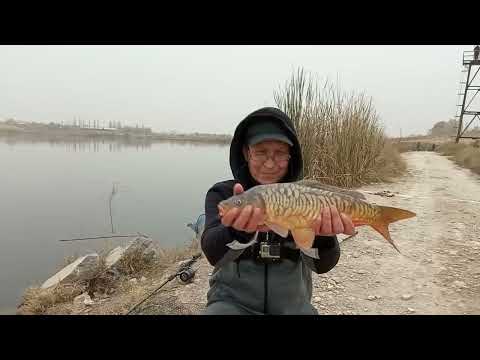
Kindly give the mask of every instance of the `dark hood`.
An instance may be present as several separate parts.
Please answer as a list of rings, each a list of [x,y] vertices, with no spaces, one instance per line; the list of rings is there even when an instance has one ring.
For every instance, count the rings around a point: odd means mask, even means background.
[[[249,115],[239,123],[235,131],[230,147],[230,166],[235,180],[237,180],[247,189],[258,184],[250,175],[247,163],[243,155],[243,147],[245,143],[245,132],[250,123],[263,119],[268,118],[277,122],[286,130],[290,139],[294,144],[291,150],[291,158],[289,162],[287,174],[280,182],[290,182],[300,180],[303,176],[303,162],[301,148],[292,122],[286,114],[277,108],[270,107],[266,107],[255,111]]]

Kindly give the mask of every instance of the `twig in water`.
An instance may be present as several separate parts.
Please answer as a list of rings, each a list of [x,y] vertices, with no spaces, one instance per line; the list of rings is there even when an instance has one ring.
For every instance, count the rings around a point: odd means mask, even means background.
[[[112,233],[115,233],[113,225],[112,212],[112,200],[115,194],[117,193],[116,184],[114,183],[112,187],[112,191],[110,195],[109,202],[110,215],[111,225]]]
[[[57,241],[69,241],[86,240],[95,239],[112,238],[116,238],[133,237],[140,236],[146,238],[148,238],[149,237],[145,235],[140,233],[135,234],[137,235],[115,235],[107,236],[89,237],[85,238],[67,239],[62,239]]]

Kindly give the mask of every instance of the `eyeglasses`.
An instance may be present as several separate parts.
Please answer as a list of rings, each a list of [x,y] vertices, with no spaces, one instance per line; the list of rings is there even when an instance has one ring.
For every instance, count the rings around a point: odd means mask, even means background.
[[[291,157],[291,155],[287,153],[283,152],[276,152],[272,155],[274,156],[269,155],[266,151],[249,151],[251,159],[255,161],[260,163],[264,163],[270,158],[271,158],[277,163],[286,163]]]

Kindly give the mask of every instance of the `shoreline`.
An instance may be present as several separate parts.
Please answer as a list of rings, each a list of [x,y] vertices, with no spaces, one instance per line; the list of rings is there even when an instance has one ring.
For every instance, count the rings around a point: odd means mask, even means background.
[[[39,140],[37,141],[47,140],[66,141],[64,142],[74,141],[107,139],[116,141],[146,143],[144,142],[152,143],[158,141],[180,141],[197,142],[217,144],[229,144],[231,140],[231,135],[223,134],[194,133],[190,134],[164,133],[156,133],[145,131],[141,129],[128,130],[118,129],[102,129],[80,128],[48,128],[47,126],[39,128],[31,128],[27,127],[23,128],[16,126],[6,126],[0,123],[0,138],[16,139]]]

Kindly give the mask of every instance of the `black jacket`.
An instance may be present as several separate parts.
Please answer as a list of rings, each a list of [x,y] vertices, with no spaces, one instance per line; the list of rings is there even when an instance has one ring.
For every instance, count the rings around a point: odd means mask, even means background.
[[[287,130],[290,139],[294,144],[291,150],[291,157],[287,174],[280,182],[293,182],[301,179],[303,172],[303,164],[301,148],[295,130],[291,121],[283,112],[274,108],[263,108],[252,113],[239,123],[235,131],[230,148],[230,166],[235,179],[217,183],[208,190],[205,201],[205,228],[201,240],[201,247],[209,263],[213,266],[222,258],[229,249],[226,245],[234,240],[245,243],[251,240],[253,235],[223,226],[219,217],[217,206],[219,202],[233,195],[233,187],[235,183],[241,183],[245,191],[258,184],[251,176],[248,169],[248,165],[243,155],[242,149],[245,142],[245,130],[248,124],[261,118],[268,117],[277,121]],[[316,236],[313,247],[318,249],[319,258],[313,258],[302,253],[302,259],[315,273],[325,273],[332,269],[338,262],[340,255],[339,245],[336,236]],[[290,233],[286,240],[273,232],[269,232],[269,239],[275,241],[294,241]],[[259,233],[259,242],[265,239],[265,233]]]

